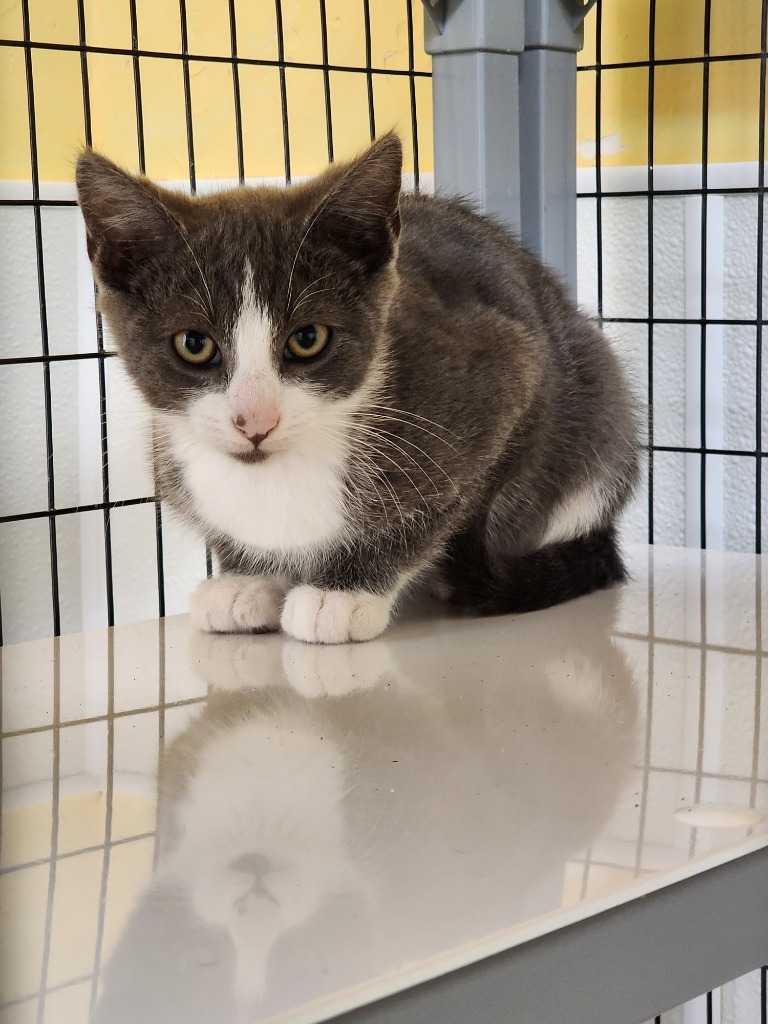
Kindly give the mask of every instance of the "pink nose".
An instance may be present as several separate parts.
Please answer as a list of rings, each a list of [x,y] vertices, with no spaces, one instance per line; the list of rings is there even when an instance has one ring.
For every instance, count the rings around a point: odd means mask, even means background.
[[[239,414],[233,418],[233,423],[237,430],[257,448],[275,428],[279,422],[279,418],[276,414],[263,416],[257,414],[247,415]]]

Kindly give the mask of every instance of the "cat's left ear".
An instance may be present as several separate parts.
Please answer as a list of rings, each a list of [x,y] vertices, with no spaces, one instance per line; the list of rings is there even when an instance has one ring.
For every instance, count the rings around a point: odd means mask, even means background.
[[[118,290],[131,291],[136,271],[149,259],[167,252],[179,243],[180,226],[162,200],[161,190],[146,179],[133,176],[94,151],[86,150],[81,155],[77,163],[76,179],[79,204],[85,221],[88,253],[98,281]]]
[[[355,258],[361,260],[370,272],[381,268],[393,257],[400,227],[399,200],[401,188],[402,160],[402,143],[393,131],[375,142],[367,152],[346,170],[323,201],[316,217],[317,230]]]

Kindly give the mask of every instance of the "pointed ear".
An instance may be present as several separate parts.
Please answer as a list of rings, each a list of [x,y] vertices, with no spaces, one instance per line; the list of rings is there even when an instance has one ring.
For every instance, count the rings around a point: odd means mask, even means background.
[[[332,241],[355,258],[363,262],[369,272],[378,269],[392,258],[400,228],[400,219],[398,205],[401,187],[402,159],[402,146],[398,136],[391,132],[375,142],[367,152],[344,171],[322,203],[316,218],[315,229],[326,239]]]
[[[86,225],[88,253],[98,281],[117,290],[130,291],[137,268],[147,260],[170,250],[178,244],[180,227],[163,203],[160,190],[146,179],[134,177],[92,150],[85,150],[78,159],[76,174],[78,200]]]

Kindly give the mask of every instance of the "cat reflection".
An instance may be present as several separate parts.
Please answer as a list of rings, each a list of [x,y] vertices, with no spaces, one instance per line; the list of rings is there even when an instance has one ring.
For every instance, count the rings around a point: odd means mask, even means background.
[[[264,1019],[561,906],[565,863],[585,849],[611,815],[629,774],[637,740],[637,696],[628,661],[610,637],[618,595],[608,592],[509,627],[502,644],[478,644],[478,623],[456,619],[450,626],[454,642],[414,621],[387,640],[363,647],[311,648],[275,637],[196,637],[195,660],[213,689],[205,709],[169,749],[160,771],[160,855],[157,869],[106,967],[96,1018],[101,1024],[126,1021],[236,1022]]]

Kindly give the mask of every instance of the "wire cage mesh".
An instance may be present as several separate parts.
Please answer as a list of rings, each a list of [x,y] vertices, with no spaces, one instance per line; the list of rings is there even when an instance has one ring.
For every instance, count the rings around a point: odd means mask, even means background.
[[[413,187],[431,187],[431,93],[417,0],[288,0],[250,4],[239,0],[130,0],[108,6],[89,0],[19,0],[0,11],[1,113],[7,143],[0,155],[0,208],[11,244],[2,257],[3,305],[18,312],[0,354],[4,423],[31,423],[26,441],[2,447],[3,500],[0,509],[0,643],[183,610],[194,578],[211,572],[211,556],[164,517],[150,478],[136,468],[143,454],[127,392],[101,319],[94,314],[93,291],[71,185],[73,155],[79,145],[93,145],[133,168],[192,192],[239,182],[289,182],[351,153],[394,124],[403,136]],[[633,539],[761,551],[767,514],[762,476],[764,431],[762,344],[766,279],[764,212],[768,0],[740,5],[735,13],[708,0],[630,0],[597,6],[586,22],[585,48],[579,60],[580,297],[634,361],[636,381],[648,411],[648,478],[628,527]],[[4,731],[5,744],[50,743],[56,781],[65,756],[56,726],[104,731],[112,760],[123,719],[142,717],[161,749],[168,719],[204,697],[176,699],[166,690],[165,637],[161,627],[152,677],[157,704],[122,708],[116,702],[116,651],[105,651],[109,689],[104,714],[87,721],[66,713],[57,690],[50,723]],[[101,834],[92,849],[68,849],[55,835],[50,857],[26,859],[2,871],[56,870],[57,862],[92,853],[103,857],[99,883],[103,891],[92,970],[58,982],[47,977],[51,948],[42,950],[38,1020],[63,991],[79,988],[91,1005],[97,992],[112,852],[133,846],[153,859],[153,830],[145,824],[114,828],[110,790]],[[734,652],[750,661],[759,688],[762,659],[759,636],[754,650]],[[760,1023],[767,1024],[765,968],[758,982]],[[720,1019],[711,993],[703,997],[704,1020]],[[654,770],[649,747],[638,770],[647,784]],[[22,594],[14,584],[24,575],[35,580]]]
[[[94,300],[73,210],[64,224],[60,215],[76,205],[71,182],[77,148],[91,145],[141,172],[193,191],[246,182],[284,183],[319,170],[326,162],[352,155],[383,130],[396,126],[404,139],[405,165],[414,188],[420,188],[422,161],[431,151],[430,65],[423,51],[421,12],[411,0],[391,5],[325,0],[253,5],[205,1],[149,5],[137,0],[109,6],[78,0],[57,6],[36,0],[23,0],[5,9],[0,30],[8,147],[2,196],[9,232],[23,251],[7,255],[4,304],[19,314],[1,355],[7,436],[14,441],[12,423],[36,418],[21,464],[6,447],[3,476],[11,481],[0,510],[0,575],[6,584],[0,610],[0,643],[183,609],[167,594],[186,587],[170,573],[166,523],[152,483],[130,467],[140,443],[133,434],[135,416],[100,317],[93,312]],[[25,574],[39,583],[11,596],[10,581]],[[189,554],[175,559],[183,577],[191,574]],[[211,555],[199,554],[199,568],[211,573]],[[22,550],[32,562],[32,576],[19,558]],[[136,558],[143,564],[141,580],[136,577]]]
[[[765,255],[764,213],[766,4],[725,5],[696,0],[678,6],[651,0],[639,5],[600,5],[587,24],[587,40],[579,65],[580,125],[580,199],[593,211],[589,225],[595,264],[587,298],[610,331],[638,346],[638,384],[648,410],[648,470],[643,525],[648,541],[761,552],[766,500],[762,481],[764,429],[762,340],[764,327]],[[621,31],[616,19],[629,16],[633,31]]]
[[[730,5],[694,0],[675,5],[658,0],[629,4],[599,4],[585,24],[585,46],[578,60],[579,128],[579,296],[628,355],[647,416],[647,474],[630,528],[635,540],[762,552],[766,519],[766,498],[763,477],[765,421],[762,346],[765,323],[766,255],[764,212],[768,2]],[[767,1020],[766,968],[745,983],[703,995],[696,1004],[655,1018],[655,1024],[677,1021]],[[762,669],[760,636],[755,647],[755,694],[760,694]],[[650,623],[650,660],[666,646]],[[752,992],[749,1010],[734,1000],[734,990]],[[654,667],[649,664],[649,708],[653,701]],[[701,678],[706,678],[708,654],[702,653]],[[760,713],[753,719],[759,735]]]

